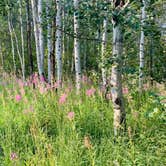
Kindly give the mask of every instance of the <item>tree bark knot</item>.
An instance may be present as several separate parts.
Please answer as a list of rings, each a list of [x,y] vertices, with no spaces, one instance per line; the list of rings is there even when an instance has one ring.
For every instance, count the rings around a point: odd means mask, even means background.
[[[116,104],[120,106],[122,106],[122,102],[120,98],[116,98],[115,101]]]

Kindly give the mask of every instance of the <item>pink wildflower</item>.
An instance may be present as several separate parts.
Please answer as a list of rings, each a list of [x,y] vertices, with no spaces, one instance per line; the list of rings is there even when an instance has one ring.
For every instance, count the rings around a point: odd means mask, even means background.
[[[31,106],[30,108],[23,111],[24,114],[33,113],[34,112],[34,108]]]
[[[23,88],[24,84],[24,82],[20,79],[18,79],[18,84],[20,88]]]
[[[45,87],[41,86],[40,85],[39,90],[40,94],[42,94],[46,93],[47,89]]]
[[[33,84],[37,84],[39,82],[38,78],[38,74],[36,73],[34,73],[31,77],[32,82]]]
[[[40,80],[41,82],[45,82],[45,77],[44,76],[40,76]]]
[[[22,99],[21,95],[18,94],[15,96],[15,100],[18,102]]]
[[[33,78],[32,83],[36,85],[38,83],[38,79],[37,78]]]
[[[129,92],[127,87],[126,87],[122,89],[123,94],[128,94]]]
[[[90,96],[94,95],[94,94],[96,90],[93,88],[90,89],[86,91],[86,95],[90,97]]]
[[[68,119],[70,120],[74,119],[75,113],[73,112],[69,112],[67,116]]]
[[[46,89],[49,90],[51,89],[51,86],[48,82],[46,85]]]
[[[13,160],[19,159],[18,158],[18,157],[16,153],[14,152],[13,151],[10,155],[10,159]]]
[[[148,89],[148,85],[146,84],[143,85],[145,91],[146,90]]]
[[[24,86],[29,86],[30,85],[28,81],[24,83]]]
[[[59,87],[59,83],[57,82],[56,81],[52,87],[53,88],[57,89]]]
[[[62,85],[62,81],[60,80],[58,81],[57,82],[57,83],[59,86]]]
[[[106,87],[105,86],[101,86],[101,89],[100,89],[102,93],[105,93],[106,91]]]
[[[65,91],[67,93],[71,92],[72,91],[72,87],[70,86],[66,88]]]
[[[85,75],[83,75],[82,78],[82,82],[85,83],[88,81],[88,77]]]
[[[24,87],[21,87],[20,90],[21,95],[24,96],[25,94],[25,92]]]
[[[67,96],[67,94],[62,94],[59,99],[59,104],[61,104],[65,103]]]

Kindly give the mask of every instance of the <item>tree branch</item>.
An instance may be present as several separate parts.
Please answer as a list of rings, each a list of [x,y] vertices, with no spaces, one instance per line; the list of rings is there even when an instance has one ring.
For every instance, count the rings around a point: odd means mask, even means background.
[[[131,0],[128,0],[122,8],[122,10],[123,10],[129,5],[130,1]]]

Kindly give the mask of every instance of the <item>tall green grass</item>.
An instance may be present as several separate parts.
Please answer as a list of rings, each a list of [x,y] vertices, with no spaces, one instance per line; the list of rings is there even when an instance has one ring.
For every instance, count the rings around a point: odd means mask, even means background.
[[[96,90],[93,96],[86,96],[86,90],[92,87],[88,84],[84,84],[79,96],[75,92],[75,88],[70,85],[64,85],[58,92],[54,89],[41,93],[40,86],[34,89],[32,86],[23,86],[24,92],[21,92],[21,89],[17,81],[5,80],[3,85],[0,85],[0,165],[5,166],[53,166],[111,166],[115,165],[126,166],[162,166],[166,165],[166,118],[165,105],[161,102],[162,98],[150,89],[140,96],[135,90],[131,90],[125,97],[125,101],[127,116],[127,130],[122,137],[120,137],[115,140],[113,134],[113,113],[111,101],[106,100],[101,93],[99,88],[93,86]],[[66,101],[62,104],[58,103],[60,96],[65,93],[67,96]],[[21,100],[16,101],[15,96],[25,92],[25,94],[21,96]],[[68,116],[68,112],[74,112],[74,118],[69,120]],[[88,138],[89,147],[84,140]],[[13,153],[15,156],[11,157]]]

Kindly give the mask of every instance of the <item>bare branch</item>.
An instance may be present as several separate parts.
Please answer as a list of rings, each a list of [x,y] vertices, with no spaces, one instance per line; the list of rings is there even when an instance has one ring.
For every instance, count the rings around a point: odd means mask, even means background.
[[[120,4],[114,9],[118,9],[123,10],[129,5],[130,1],[131,0],[128,0],[125,4],[124,1],[120,1]],[[115,1],[114,4],[115,6]]]
[[[124,9],[129,5],[130,1],[131,0],[128,0],[122,8],[123,9]]]

